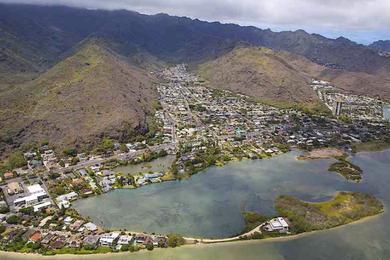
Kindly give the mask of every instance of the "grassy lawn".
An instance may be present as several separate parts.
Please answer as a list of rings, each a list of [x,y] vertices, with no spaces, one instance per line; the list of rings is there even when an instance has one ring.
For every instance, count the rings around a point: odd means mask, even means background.
[[[281,196],[276,199],[275,206],[279,214],[288,218],[291,223],[292,229],[291,227],[292,232],[297,233],[305,232],[309,231],[326,229],[349,223],[366,217],[375,215],[383,212],[383,204],[372,195],[355,192],[339,192],[332,200],[316,203],[305,202],[291,196]]]

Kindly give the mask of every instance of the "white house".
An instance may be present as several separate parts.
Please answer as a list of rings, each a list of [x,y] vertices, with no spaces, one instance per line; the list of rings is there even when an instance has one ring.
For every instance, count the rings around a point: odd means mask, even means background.
[[[100,237],[100,244],[103,246],[112,246],[116,239],[119,237],[120,233],[118,232],[114,232],[110,233],[104,234]]]
[[[280,217],[276,217],[278,218],[271,219],[267,224],[265,227],[266,230],[270,232],[277,231],[281,233],[285,233],[289,231],[289,226],[287,222],[284,218]]]
[[[92,232],[96,231],[98,228],[94,223],[90,222],[87,223],[83,226],[88,230]]]

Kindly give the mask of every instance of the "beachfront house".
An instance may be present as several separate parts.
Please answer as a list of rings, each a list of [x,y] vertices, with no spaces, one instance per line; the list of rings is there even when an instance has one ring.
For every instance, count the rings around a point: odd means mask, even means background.
[[[269,220],[265,226],[265,230],[269,232],[274,232],[285,233],[289,232],[289,226],[286,220],[282,217],[279,217]]]
[[[108,233],[101,235],[100,240],[100,245],[105,246],[111,246],[115,243],[118,238],[120,234],[119,232],[111,232],[113,233]]]

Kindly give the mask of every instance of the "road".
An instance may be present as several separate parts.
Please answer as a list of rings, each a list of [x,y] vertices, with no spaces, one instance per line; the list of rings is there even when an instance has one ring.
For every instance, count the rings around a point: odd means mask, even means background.
[[[128,160],[132,159],[146,152],[150,151],[155,152],[165,150],[174,149],[175,147],[176,146],[172,143],[168,143],[170,144],[163,144],[155,146],[149,146],[148,148],[134,152],[131,152],[123,154],[118,154],[105,158],[98,158],[79,163],[75,165],[66,167],[67,168],[61,168],[61,170],[76,170],[91,166],[97,164],[112,160],[114,160],[118,159],[123,156]]]
[[[213,243],[217,243],[230,242],[240,240],[243,238],[241,237],[250,237],[254,235],[256,233],[262,233],[261,228],[264,224],[265,223],[263,223],[250,231],[240,235],[233,237],[229,238],[213,239],[202,238],[184,237],[188,244],[189,243],[208,244]]]

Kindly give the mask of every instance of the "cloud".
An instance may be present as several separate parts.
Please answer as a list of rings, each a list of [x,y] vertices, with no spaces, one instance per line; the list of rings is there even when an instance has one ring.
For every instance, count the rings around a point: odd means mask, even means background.
[[[261,27],[269,27],[273,29],[297,29],[302,28],[312,32],[321,31],[330,34],[341,33],[354,35],[358,32],[367,33],[387,31],[390,26],[390,0],[384,0],[213,0],[100,0],[0,0],[0,2],[11,3],[21,3],[55,5],[59,4],[74,7],[80,7],[92,9],[126,9],[148,14],[152,14],[164,12],[173,15],[186,16],[211,21],[233,22],[245,25],[253,25]]]

